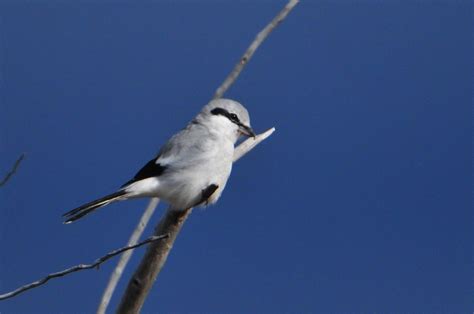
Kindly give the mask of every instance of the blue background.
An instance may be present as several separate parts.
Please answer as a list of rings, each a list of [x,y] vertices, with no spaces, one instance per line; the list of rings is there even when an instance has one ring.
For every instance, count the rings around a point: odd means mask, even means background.
[[[226,97],[238,99],[249,108],[254,128],[258,133],[274,125],[278,131],[235,165],[229,184],[217,206],[194,212],[184,227],[169,258],[144,307],[145,312],[407,312],[469,312],[473,311],[472,123],[472,1],[352,1],[303,1],[261,47]],[[75,264],[92,262],[95,258],[126,243],[148,201],[138,200],[111,205],[73,225],[62,225],[61,213],[116,189],[151,158],[168,137],[185,125],[208,100],[259,30],[280,10],[285,1],[129,1],[83,1],[73,4],[61,1],[1,2],[0,7],[0,171],[5,174],[22,151],[28,154],[15,177],[0,192],[0,293]],[[94,312],[117,259],[102,266],[99,271],[85,271],[59,279],[0,304],[0,313]],[[109,307],[115,310],[129,277],[145,250],[138,248]],[[154,226],[165,207],[163,203],[151,221]]]

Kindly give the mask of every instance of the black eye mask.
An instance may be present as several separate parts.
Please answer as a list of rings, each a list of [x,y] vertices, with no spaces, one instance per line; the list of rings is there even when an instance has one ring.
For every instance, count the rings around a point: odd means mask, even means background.
[[[219,107],[212,110],[211,109],[211,114],[216,115],[222,115],[226,117],[233,123],[239,126],[239,129],[241,133],[245,135],[254,137],[256,136],[254,132],[250,127],[245,125],[241,122],[240,121],[238,117],[235,113],[229,113],[226,109],[220,108]]]
[[[242,125],[238,117],[235,113],[229,113],[226,109],[220,108],[213,108],[215,109],[211,110],[211,114],[216,115],[222,115],[226,117],[232,122],[240,126]]]

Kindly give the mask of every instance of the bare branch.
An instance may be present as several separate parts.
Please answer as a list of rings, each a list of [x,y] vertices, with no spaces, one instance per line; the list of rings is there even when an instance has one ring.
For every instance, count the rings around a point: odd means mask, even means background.
[[[166,261],[176,238],[192,209],[182,210],[178,210],[169,208],[164,215],[155,229],[154,234],[170,234],[166,240],[151,244],[148,248],[140,264],[129,282],[116,313],[139,313],[142,306],[148,293]],[[234,162],[246,154],[261,142],[272,134],[275,129],[271,128],[265,132],[256,136],[255,138],[250,138],[240,144],[234,151]]]
[[[186,219],[193,209],[190,209],[181,211],[168,209],[155,229],[154,235],[166,229],[169,236],[166,240],[154,243],[148,247],[145,254],[135,272],[129,282],[126,290],[116,313],[139,313],[144,301],[158,274],[164,265],[171,250],[175,240]]]
[[[233,158],[233,162],[235,162],[245,155],[257,145],[270,136],[275,130],[274,126],[273,128],[269,129],[266,131],[258,135],[254,138],[249,138],[245,141],[243,142],[235,148]]]
[[[190,213],[190,210],[182,212],[183,216],[178,219],[176,217],[172,217],[172,213],[168,210],[160,222],[155,232],[166,230],[172,230],[177,233],[169,239],[170,245],[162,245],[161,248],[166,251],[160,253],[157,248],[150,246],[145,257],[130,281],[126,291],[123,296],[118,311],[120,313],[125,313],[129,310],[138,312],[142,305],[149,290],[165,262],[174,241],[183,224]],[[286,17],[300,0],[290,0],[278,15],[259,33],[240,59],[232,71],[215,92],[213,99],[221,98],[224,94],[236,80],[257,49],[267,37]],[[137,291],[130,287],[135,281],[135,275],[145,274],[139,270],[147,266],[144,263],[147,257],[152,258],[148,253],[153,254],[157,254],[154,265],[155,269],[152,273],[150,269],[149,284],[143,285],[141,291]],[[234,162],[244,155],[254,147],[273,133],[275,129],[273,128],[255,137],[257,139],[249,139],[238,146],[234,153]],[[117,277],[117,280],[111,288],[109,283],[108,288],[112,295],[126,263],[123,264],[120,273]],[[102,314],[106,312],[107,304],[103,308],[101,304],[97,313]],[[162,225],[166,222],[171,222],[174,221],[179,221],[179,227],[176,225]],[[148,206],[144,215],[152,209]],[[134,303],[131,299],[137,296],[139,294]]]
[[[26,154],[22,153],[15,162],[12,168],[5,176],[0,183],[0,187],[1,187],[7,183],[16,172],[19,166],[23,159],[24,159],[25,155]]]
[[[111,275],[107,286],[102,297],[101,301],[97,310],[97,314],[103,314],[105,313],[114,291],[130,258],[133,253],[133,250],[130,250],[123,253],[120,258],[118,263]],[[159,198],[152,198],[149,203],[142,216],[138,224],[132,234],[128,242],[127,246],[132,246],[136,244],[140,238],[144,230],[155,210],[159,202]]]
[[[214,94],[213,99],[217,99],[222,97],[223,95],[235,81],[237,79],[244,67],[249,61],[252,57],[254,53],[261,44],[267,37],[286,17],[297,4],[298,4],[299,0],[290,0],[287,4],[275,18],[261,31],[257,35],[254,40],[251,44],[247,49],[234,68]]]
[[[71,273],[87,269],[95,268],[109,259],[125,251],[133,249],[149,243],[154,242],[158,240],[163,240],[169,237],[168,233],[163,235],[154,235],[141,242],[136,244],[123,247],[113,251],[98,259],[92,264],[80,264],[56,273],[52,273],[43,278],[39,280],[23,286],[13,291],[0,295],[0,300],[4,300],[13,297],[30,289],[37,287],[46,283],[51,279],[64,276]]]

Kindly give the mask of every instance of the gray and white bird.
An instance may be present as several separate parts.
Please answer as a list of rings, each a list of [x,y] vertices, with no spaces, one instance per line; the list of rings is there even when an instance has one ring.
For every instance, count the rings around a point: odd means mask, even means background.
[[[70,223],[84,216],[101,207],[116,201],[145,197],[157,197],[169,203],[174,210],[182,210],[197,206],[205,206],[216,202],[224,189],[232,168],[234,146],[241,135],[256,137],[250,126],[250,120],[248,112],[240,103],[229,99],[218,99],[210,101],[186,127],[170,138],[166,144],[161,148],[157,156],[140,169],[133,178],[124,184],[118,191],[83,205],[64,214],[65,223]]]

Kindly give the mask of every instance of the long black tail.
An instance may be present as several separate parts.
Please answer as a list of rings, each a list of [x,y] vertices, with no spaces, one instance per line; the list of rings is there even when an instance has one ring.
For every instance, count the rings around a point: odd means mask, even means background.
[[[126,192],[123,190],[121,190],[103,197],[83,205],[68,212],[63,215],[66,219],[64,223],[67,224],[79,219],[84,216],[101,207],[107,205],[112,202],[122,199]]]

